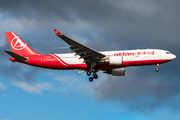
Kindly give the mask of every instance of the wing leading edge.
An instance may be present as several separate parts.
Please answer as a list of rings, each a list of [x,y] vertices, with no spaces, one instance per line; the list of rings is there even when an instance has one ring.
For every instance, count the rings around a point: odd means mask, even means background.
[[[106,56],[106,55],[100,53],[93,49],[79,43],[69,38],[61,33],[56,29],[54,29],[54,31],[58,37],[59,37],[63,40],[68,44],[70,45],[70,48],[72,52],[73,50],[76,54],[74,55],[78,55],[81,57],[78,59],[84,59],[84,62],[88,65],[89,65],[94,62],[99,62],[100,59]]]

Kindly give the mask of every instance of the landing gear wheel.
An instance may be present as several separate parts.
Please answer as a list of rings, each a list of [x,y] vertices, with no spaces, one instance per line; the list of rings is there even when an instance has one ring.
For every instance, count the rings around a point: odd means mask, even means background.
[[[89,71],[87,71],[87,75],[90,76],[91,74],[91,72]]]
[[[89,81],[92,82],[93,80],[93,78],[91,77],[89,77]]]
[[[93,67],[92,72],[95,73],[96,71],[95,67],[94,69]]]
[[[94,73],[93,78],[97,79],[99,77],[97,76],[99,75],[95,74]]]
[[[157,64],[156,67],[155,71],[156,70],[157,73],[159,70],[159,64]]]

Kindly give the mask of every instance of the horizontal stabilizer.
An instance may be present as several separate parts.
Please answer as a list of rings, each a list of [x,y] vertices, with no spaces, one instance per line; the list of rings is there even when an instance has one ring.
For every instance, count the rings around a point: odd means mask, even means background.
[[[16,59],[17,59],[24,62],[28,60],[26,57],[23,57],[13,52],[4,50],[5,52]]]

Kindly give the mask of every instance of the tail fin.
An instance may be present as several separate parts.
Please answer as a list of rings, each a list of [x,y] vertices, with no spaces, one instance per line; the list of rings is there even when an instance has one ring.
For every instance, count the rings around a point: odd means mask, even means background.
[[[27,55],[31,55],[40,54],[36,52],[31,48],[18,36],[13,32],[7,32],[5,33],[8,40],[10,46],[12,50],[12,52],[13,52],[19,55],[23,56]]]

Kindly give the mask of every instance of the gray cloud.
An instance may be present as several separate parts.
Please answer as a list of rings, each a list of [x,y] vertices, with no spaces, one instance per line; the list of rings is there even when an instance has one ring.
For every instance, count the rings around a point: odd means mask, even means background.
[[[125,77],[115,77],[106,75],[102,75],[102,77],[99,81],[94,87],[94,92],[96,96],[99,100],[108,100],[113,102],[117,102],[118,101],[123,104],[128,108],[133,111],[142,111],[146,113],[152,111],[153,111],[157,108],[169,107],[173,109],[177,109],[179,110],[180,105],[178,101],[180,100],[179,96],[180,94],[180,90],[179,85],[180,83],[179,78],[180,76],[177,76],[173,79],[171,73],[167,73],[166,74],[164,70],[162,70],[158,73],[157,74],[153,68],[154,67],[149,67],[145,68],[127,68],[127,72]]]
[[[173,45],[177,45],[179,38],[179,22],[180,18],[178,14],[179,9],[178,4],[179,1],[170,2],[166,1],[161,2],[156,0],[151,1],[145,0],[146,1],[139,0],[135,2],[131,0],[111,1],[83,1],[79,0],[75,1],[43,1],[43,5],[41,1],[22,1],[20,0],[15,2],[13,1],[3,1],[0,6],[1,10],[11,16],[18,18],[20,16],[23,18],[34,19],[38,22],[39,26],[44,26],[44,24],[54,26],[59,26],[57,21],[61,22],[64,21],[72,25],[68,25],[68,30],[75,32],[79,26],[73,27],[78,24],[80,25],[84,21],[92,26],[93,30],[98,35],[95,37],[104,37],[106,41],[116,42],[121,41],[118,47],[122,49],[137,48],[142,48],[142,46],[145,48],[149,47],[158,48],[156,47],[163,48],[161,44],[163,43]],[[170,42],[173,37],[174,43]],[[22,11],[23,7],[26,9]],[[67,32],[63,33],[67,35]],[[60,26],[61,29],[65,29],[63,28]],[[70,35],[73,33],[71,31]]]
[[[48,1],[46,0],[42,1],[15,0],[17,1],[10,0],[8,1],[1,1],[0,8],[0,13],[2,13],[2,19],[8,20],[8,22],[1,22],[0,25],[4,27],[0,31],[3,32],[10,30],[14,31],[33,48],[39,48],[39,43],[42,48],[49,47],[69,46],[61,41],[58,37],[54,35],[53,29],[56,28],[63,32],[64,34],[97,50],[131,49],[152,48],[156,48],[168,50],[175,54],[177,57],[174,61],[160,66],[160,71],[158,74],[154,72],[154,68],[150,67],[128,68],[127,72],[125,77],[115,77],[104,75],[102,77],[93,89],[95,94],[99,99],[103,100],[118,101],[126,104],[129,109],[142,111],[146,110],[153,110],[164,106],[174,108],[180,108],[178,101],[180,91],[179,86],[180,70],[179,58],[180,54],[179,49],[180,29],[179,0],[168,1],[146,0],[137,0],[136,2],[132,0],[116,0],[112,1],[106,0],[97,0],[85,1],[81,0],[69,1],[58,0]],[[25,80],[33,80],[37,73],[43,71],[41,68],[28,67],[28,72],[23,70],[21,65],[17,63],[11,64],[8,63],[0,64],[1,70],[1,74],[8,77],[14,76],[18,79],[20,75],[14,72],[18,67],[19,73],[23,74]],[[52,53],[69,52],[69,50],[47,50],[35,49],[41,53]],[[7,56],[2,52],[0,52],[3,61],[7,60]],[[1,45],[1,49],[9,48],[7,42]],[[5,41],[5,35],[1,40]]]

